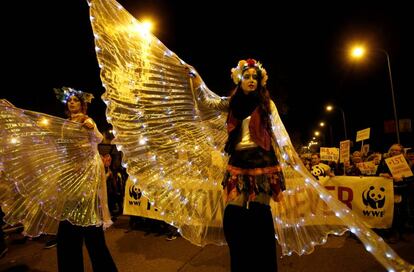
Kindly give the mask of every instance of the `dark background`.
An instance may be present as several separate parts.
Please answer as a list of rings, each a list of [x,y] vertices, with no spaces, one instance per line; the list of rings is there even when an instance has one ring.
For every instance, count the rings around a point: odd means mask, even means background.
[[[337,145],[344,135],[342,116],[339,111],[326,113],[323,107],[329,102],[340,106],[345,112],[349,139],[355,141],[356,131],[371,127],[371,138],[364,143],[371,144],[371,150],[385,151],[396,140],[395,133],[384,133],[384,120],[394,120],[389,79],[385,54],[377,51],[373,52],[361,63],[352,63],[346,55],[351,41],[362,41],[371,46],[386,50],[390,56],[396,103],[399,118],[413,118],[413,106],[409,96],[414,90],[413,76],[414,46],[412,39],[414,20],[407,3],[403,1],[382,2],[372,1],[361,3],[350,1],[336,1],[333,5],[302,2],[260,1],[146,1],[119,1],[137,19],[150,17],[155,23],[154,35],[182,59],[196,68],[210,89],[225,96],[231,88],[230,70],[241,59],[254,58],[262,62],[269,75],[268,86],[290,135],[296,145],[307,144],[318,127],[318,122],[324,120],[329,124],[321,136],[325,146]],[[63,106],[55,99],[52,88],[66,86],[94,93],[95,99],[88,112],[97,122],[101,131],[110,128],[105,119],[105,106],[100,98],[104,90],[101,84],[95,52],[87,2],[79,0],[63,0],[59,1],[32,1],[28,3],[10,0],[2,10],[9,15],[3,17],[3,58],[5,65],[1,95],[19,107],[47,113],[63,117]],[[409,148],[413,146],[413,133],[400,132],[402,143]],[[355,143],[354,149],[360,149],[360,143]]]

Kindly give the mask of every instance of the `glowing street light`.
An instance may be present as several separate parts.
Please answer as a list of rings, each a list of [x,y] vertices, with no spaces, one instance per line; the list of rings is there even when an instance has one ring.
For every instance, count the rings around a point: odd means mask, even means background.
[[[390,85],[392,99],[393,111],[395,127],[396,133],[397,143],[400,143],[399,128],[398,118],[395,100],[394,90],[392,77],[390,59],[388,52],[386,50],[379,48],[375,48],[374,51],[377,51],[382,53],[385,54],[387,61],[388,70]],[[364,47],[360,46],[356,46],[352,48],[350,56],[355,59],[359,59],[363,57],[365,52],[365,51]]]
[[[139,22],[135,22],[128,26],[127,31],[129,32],[136,33],[140,35],[149,39],[150,39],[151,35],[150,35],[154,27],[154,24],[152,20],[146,19],[145,21]]]
[[[332,127],[329,123],[329,128],[330,140],[330,144],[333,145],[333,136]],[[319,124],[320,127],[322,128],[326,126],[327,124],[323,121],[322,120]]]
[[[153,30],[153,22],[149,20],[144,21],[142,23],[142,27],[144,30],[144,31],[149,33],[150,32]]]
[[[354,47],[351,51],[351,56],[356,59],[361,58],[362,58],[365,53],[365,51],[364,47],[360,46],[358,46]]]
[[[348,139],[347,134],[346,121],[345,114],[343,109],[337,106],[328,105],[327,104],[326,109],[328,112],[332,111],[335,107],[335,109],[339,109],[341,111],[342,115],[344,130],[344,135],[345,139],[343,140],[347,140]]]

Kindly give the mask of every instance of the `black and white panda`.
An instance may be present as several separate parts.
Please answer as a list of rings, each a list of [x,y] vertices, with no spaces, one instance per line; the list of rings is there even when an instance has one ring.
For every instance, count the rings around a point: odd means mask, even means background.
[[[313,165],[315,166],[312,166],[311,173],[318,181],[320,177],[326,177],[326,173],[324,169],[318,165]]]
[[[136,200],[140,199],[142,195],[142,193],[140,189],[139,190],[138,186],[132,185],[129,188],[129,193],[130,197],[134,198]]]
[[[383,187],[378,188],[380,189],[376,189],[375,186],[370,186],[369,189],[364,190],[362,194],[363,201],[364,205],[369,206],[374,209],[381,208],[383,208],[385,203],[385,188]]]

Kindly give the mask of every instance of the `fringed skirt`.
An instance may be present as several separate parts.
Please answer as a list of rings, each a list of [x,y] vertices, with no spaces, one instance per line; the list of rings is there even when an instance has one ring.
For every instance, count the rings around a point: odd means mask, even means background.
[[[259,147],[242,150],[237,150],[231,155],[225,176],[223,180],[222,184],[227,196],[227,203],[242,206],[247,206],[249,202],[258,202],[264,204],[268,204],[271,198],[277,201],[279,193],[285,189],[284,177],[280,166],[273,150],[267,151]]]

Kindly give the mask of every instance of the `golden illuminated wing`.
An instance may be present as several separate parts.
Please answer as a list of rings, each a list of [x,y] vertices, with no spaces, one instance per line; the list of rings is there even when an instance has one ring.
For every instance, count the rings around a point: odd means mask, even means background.
[[[68,121],[64,119],[14,107],[5,100],[0,100],[0,163],[2,168],[0,182],[0,202],[3,210],[6,214],[4,220],[11,225],[23,223],[25,233],[30,236],[37,236],[43,233],[56,233],[59,221],[67,220],[76,225],[84,226],[101,224],[101,218],[97,193],[98,186],[103,174],[102,162],[97,149],[98,140],[93,133],[81,127],[81,124]]]
[[[194,244],[203,245],[209,243],[224,244],[221,221],[224,208],[220,185],[227,160],[222,151],[226,139],[225,116],[219,111],[224,109],[225,101],[203,86],[196,90],[192,90],[187,71],[182,60],[162,44],[156,37],[145,31],[142,24],[133,17],[119,4],[112,0],[91,0],[90,12],[101,76],[106,92],[102,97],[107,105],[107,118],[116,132],[114,142],[124,154],[123,160],[133,181],[138,182],[144,193],[161,212],[166,221],[177,226],[183,236]],[[315,245],[325,243],[329,234],[342,234],[347,230],[353,231],[361,240],[369,251],[388,269],[396,271],[409,271],[412,266],[403,260],[343,204],[335,200],[305,169],[294,149],[276,110],[272,112],[273,132],[278,142],[275,149],[286,177],[286,190],[282,201],[271,204],[277,236],[284,255],[312,253]],[[311,212],[317,215],[329,213],[329,220],[317,223]],[[315,210],[302,205],[314,201],[320,201],[323,205]]]
[[[142,24],[132,16],[116,1],[91,1],[90,12],[95,39],[97,57],[101,70],[101,79],[106,90],[102,97],[107,106],[106,117],[113,126],[117,148],[123,152],[123,161],[132,180],[138,183],[144,190],[144,194],[161,211],[165,221],[178,227],[183,237],[198,245],[209,243],[223,244],[221,226],[223,206],[221,182],[223,177],[226,158],[222,151],[227,136],[225,126],[226,115],[219,111],[225,108],[226,101],[204,87],[192,90],[188,70],[183,62],[154,36],[144,30]]]

